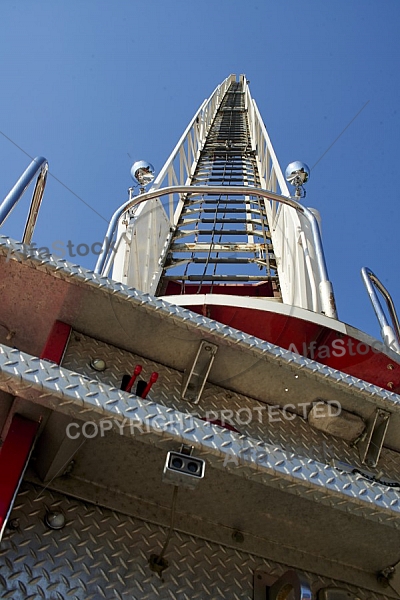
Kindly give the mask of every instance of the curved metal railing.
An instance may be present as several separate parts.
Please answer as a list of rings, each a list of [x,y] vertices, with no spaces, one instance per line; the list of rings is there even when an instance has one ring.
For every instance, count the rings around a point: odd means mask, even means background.
[[[375,274],[367,267],[361,268],[361,274],[370,299],[381,328],[381,335],[386,344],[393,350],[400,353],[400,326],[399,322],[393,301],[388,291]],[[392,326],[390,326],[383,310],[377,294],[376,289],[381,293],[385,300],[392,322]]]
[[[117,229],[118,221],[124,212],[144,202],[170,194],[225,194],[229,191],[229,195],[244,195],[257,196],[288,205],[305,216],[310,224],[320,279],[320,290],[322,309],[325,315],[337,319],[336,309],[332,286],[329,280],[318,223],[312,212],[291,198],[280,195],[264,189],[247,186],[171,186],[147,192],[130,199],[116,210],[111,218],[104,240],[101,252],[97,261],[94,272],[103,275],[109,251]]]
[[[1,227],[16,205],[22,197],[24,193],[36,176],[38,175],[32,197],[28,217],[26,222],[22,240],[23,244],[29,244],[31,241],[41,203],[43,196],[47,178],[48,166],[47,160],[43,157],[36,157],[30,164],[4,199],[0,206],[0,227]]]

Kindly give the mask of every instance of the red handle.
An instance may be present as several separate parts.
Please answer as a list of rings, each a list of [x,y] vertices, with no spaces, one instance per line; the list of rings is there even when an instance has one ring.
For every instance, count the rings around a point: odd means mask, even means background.
[[[148,383],[147,384],[141,396],[141,398],[145,399],[152,386],[157,380],[158,378],[158,374],[157,372],[153,372]]]
[[[133,374],[127,385],[125,389],[125,391],[130,392],[133,385],[137,377],[141,372],[142,371],[142,367],[141,365],[137,365],[134,370]]]

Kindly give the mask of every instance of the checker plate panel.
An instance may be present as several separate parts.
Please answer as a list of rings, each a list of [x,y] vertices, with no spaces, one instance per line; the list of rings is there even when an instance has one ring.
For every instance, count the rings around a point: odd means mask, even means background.
[[[0,589],[2,598],[13,600],[92,600],[107,599],[152,600],[156,599],[171,600],[251,600],[253,596],[253,571],[264,571],[277,577],[287,570],[287,566],[262,559],[239,550],[219,545],[177,532],[173,534],[166,556],[170,564],[162,579],[148,568],[148,560],[151,553],[160,551],[167,532],[166,528],[160,527],[52,492],[24,484],[17,498],[12,517],[15,530],[8,529],[0,549]],[[384,594],[358,589],[353,586],[318,577],[309,571],[307,575],[314,593],[323,586],[337,585],[351,592],[360,600],[386,600],[397,597],[392,593]],[[48,530],[43,521],[46,509],[60,509],[66,516],[66,526],[60,531]]]

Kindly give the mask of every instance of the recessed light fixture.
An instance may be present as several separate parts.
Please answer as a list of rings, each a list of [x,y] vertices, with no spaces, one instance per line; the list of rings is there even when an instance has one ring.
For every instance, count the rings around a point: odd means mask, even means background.
[[[106,368],[106,363],[103,359],[99,358],[95,358],[90,362],[90,366],[95,370],[99,372],[101,372],[105,370]]]
[[[63,513],[59,511],[53,511],[46,513],[46,515],[44,521],[47,526],[51,529],[56,530],[62,529],[65,525],[66,521],[65,517]]]

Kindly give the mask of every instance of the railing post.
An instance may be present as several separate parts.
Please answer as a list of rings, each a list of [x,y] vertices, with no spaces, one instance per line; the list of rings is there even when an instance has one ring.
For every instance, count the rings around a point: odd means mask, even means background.
[[[48,167],[48,161],[43,157],[36,157],[30,164],[4,199],[0,206],[0,225],[1,227],[26,190],[37,174],[38,176],[32,198],[29,213],[25,227],[22,242],[28,245],[31,241],[46,183]]]
[[[361,270],[361,274],[371,302],[380,325],[382,338],[387,346],[391,349],[399,353],[400,353],[400,329],[397,314],[391,296],[384,286],[373,272],[365,266]],[[378,289],[385,299],[392,321],[393,327],[390,326],[387,320],[382,308],[374,286]]]

